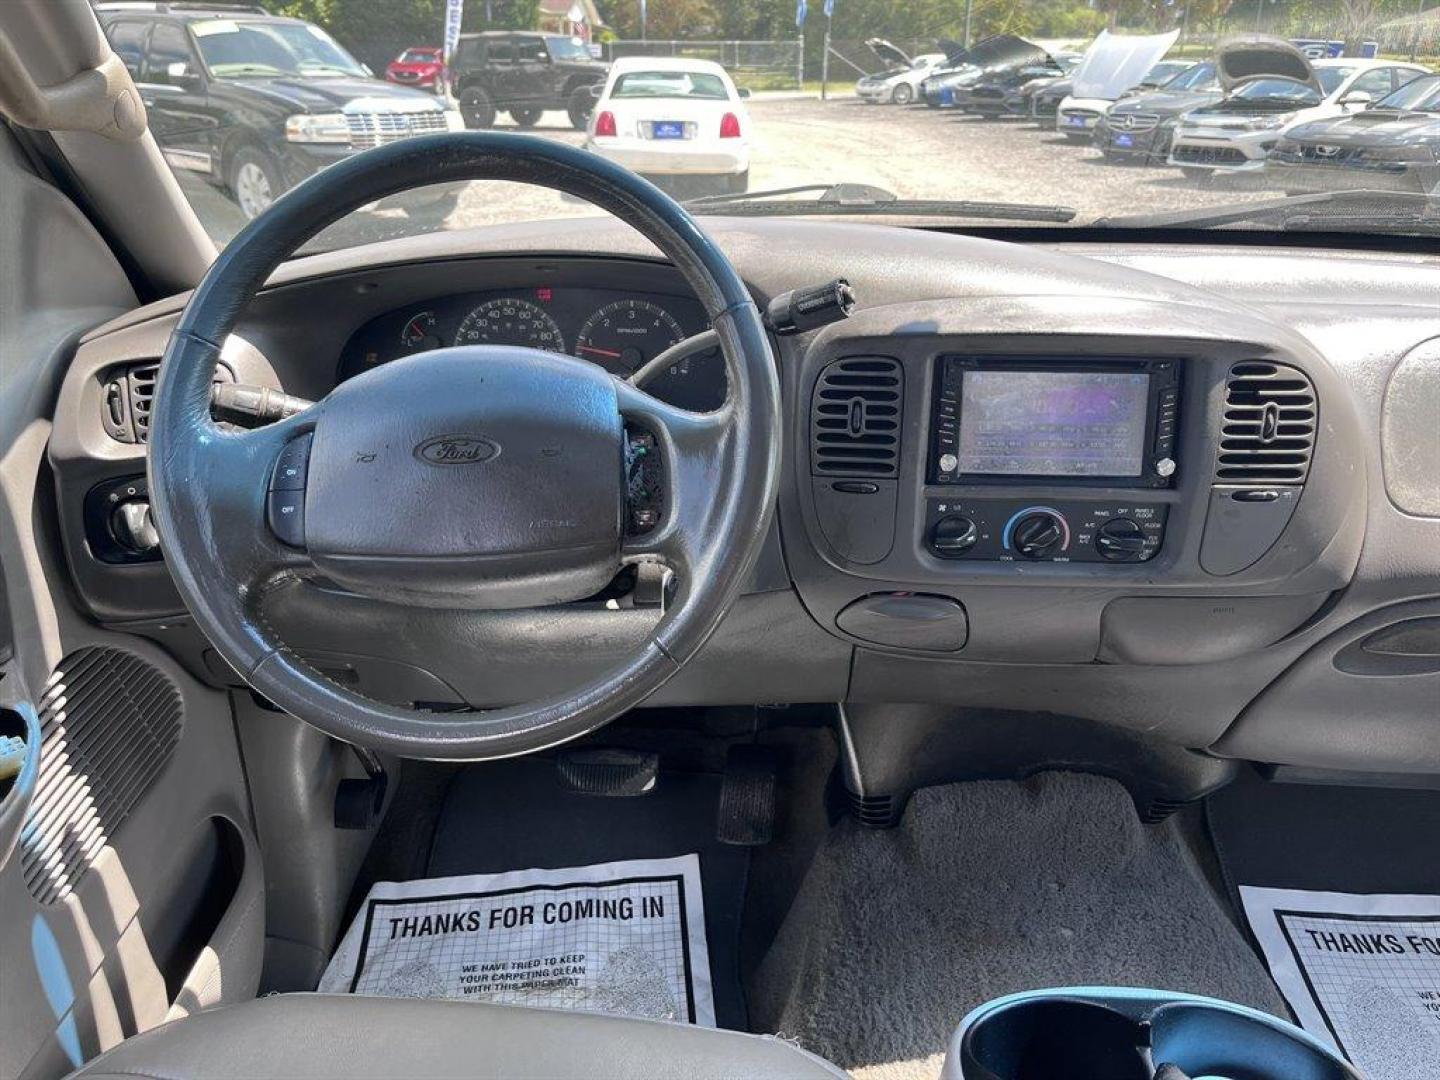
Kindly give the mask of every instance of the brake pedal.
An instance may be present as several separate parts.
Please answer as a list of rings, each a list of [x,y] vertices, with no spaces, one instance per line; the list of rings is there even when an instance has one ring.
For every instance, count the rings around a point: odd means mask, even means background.
[[[633,797],[645,795],[654,788],[658,774],[658,753],[602,748],[562,750],[555,761],[562,783],[576,793],[605,797]]]
[[[719,800],[717,828],[717,839],[722,843],[740,846],[762,846],[772,839],[776,802],[777,773],[774,755],[764,748],[748,745],[731,747],[727,755],[726,767]]]

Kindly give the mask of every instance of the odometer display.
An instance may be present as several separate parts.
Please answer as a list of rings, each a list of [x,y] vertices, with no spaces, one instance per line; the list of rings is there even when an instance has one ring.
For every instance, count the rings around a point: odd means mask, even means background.
[[[581,328],[576,343],[576,355],[600,365],[617,375],[628,376],[666,349],[679,342],[685,336],[678,321],[657,304],[642,300],[626,299],[608,304],[594,312]]]
[[[471,311],[461,322],[455,338],[455,345],[460,346],[483,344],[525,346],[560,353],[566,352],[563,336],[555,321],[539,306],[528,301],[512,298],[501,298],[483,303]]]

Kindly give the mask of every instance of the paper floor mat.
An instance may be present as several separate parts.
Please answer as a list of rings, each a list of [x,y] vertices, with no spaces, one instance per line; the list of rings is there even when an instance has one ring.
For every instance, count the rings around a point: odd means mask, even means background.
[[[1305,1030],[1332,1044],[1372,1080],[1417,1080],[1421,1077],[1440,1077],[1440,896],[1331,893],[1241,886],[1239,891],[1248,921],[1277,983]]]
[[[625,861],[554,870],[527,870],[374,885],[345,935],[318,986],[320,992],[445,999],[582,1010],[715,1025],[698,857],[694,854],[672,859]]]

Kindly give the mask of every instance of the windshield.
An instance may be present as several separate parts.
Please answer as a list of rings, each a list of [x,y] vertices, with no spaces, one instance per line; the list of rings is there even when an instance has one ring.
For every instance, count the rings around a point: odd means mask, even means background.
[[[321,28],[301,23],[283,22],[245,23],[228,20],[211,20],[192,24],[191,28],[207,66],[217,79],[265,74],[323,77],[344,76],[365,78],[366,73],[359,63]]]
[[[1244,83],[1231,97],[1232,101],[1267,104],[1272,103],[1293,104],[1297,107],[1318,104],[1320,99],[1314,88],[1291,79],[1275,78],[1261,78]]]
[[[575,38],[553,37],[546,37],[546,43],[552,59],[560,61],[589,60],[591,56],[584,42]]]
[[[1402,148],[1382,123],[1348,124],[1345,138],[1377,149],[1289,159],[1285,130],[1300,115],[1317,122],[1364,114],[1362,99],[1338,103],[1351,90],[1388,109],[1440,109],[1440,0],[1388,0],[1373,0],[1347,24],[1342,1],[1225,0],[1215,4],[1050,0],[962,3],[955,0],[649,0],[471,0],[463,5],[461,39],[442,77],[419,79],[399,64],[432,61],[446,36],[446,0],[258,0],[272,14],[211,12],[161,19],[133,5],[97,4],[114,47],[139,84],[170,84],[170,93],[145,92],[151,133],[206,230],[223,245],[290,188],[335,163],[384,144],[441,131],[520,133],[591,153],[639,174],[700,215],[830,217],[868,226],[1055,235],[1068,229],[1176,227],[1273,232],[1321,215],[1240,212],[1300,194],[1380,190],[1440,200],[1430,134],[1415,133]],[[602,211],[547,189],[500,181],[428,187],[363,207],[323,232],[307,252],[397,240],[420,234],[600,217]],[[1327,211],[1324,228],[1365,235],[1407,228],[1404,208],[1359,198]],[[1256,76],[1224,92],[1217,81],[1217,57]],[[1315,85],[1266,72],[1295,71],[1295,49],[1310,59]],[[1076,79],[1107,74],[1103,94]],[[1417,69],[1432,77],[1406,87]]]
[[[1315,76],[1327,97],[1334,93],[1357,69],[1353,67],[1335,66],[1315,68]]]
[[[676,72],[659,70],[628,72],[617,77],[608,96],[613,99],[634,98],[692,98],[724,100],[729,96],[723,81],[718,75],[704,72]]]
[[[1376,103],[1375,108],[1432,112],[1440,112],[1440,77],[1425,77],[1412,81]]]
[[[1164,91],[1179,92],[1212,89],[1217,86],[1215,65],[1211,62],[1202,62],[1194,65],[1176,75],[1163,85]]]

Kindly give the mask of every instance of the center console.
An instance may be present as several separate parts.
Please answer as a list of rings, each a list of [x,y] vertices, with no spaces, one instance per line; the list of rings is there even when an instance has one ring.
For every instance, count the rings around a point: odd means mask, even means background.
[[[928,551],[940,559],[1117,563],[1150,561],[1164,545],[1167,505],[1144,497],[1144,491],[1170,488],[1178,468],[1175,453],[1183,359],[1162,359],[964,356],[943,354],[935,359],[935,387],[928,435],[930,484],[954,490],[957,494],[927,497],[924,534]],[[985,490],[1003,485],[1011,489],[1038,486],[1074,488],[1135,488],[1136,496],[1099,500],[1075,496],[1037,500],[1023,495],[987,496]]]
[[[1353,415],[1324,402],[1346,400],[1344,386],[1308,344],[1258,316],[1122,297],[1071,298],[974,296],[866,309],[819,332],[787,373],[794,402],[795,485],[781,499],[781,528],[791,575],[808,610],[828,631],[858,645],[850,693],[891,693],[900,681],[911,701],[992,700],[972,670],[964,687],[942,668],[898,664],[896,658],[1055,665],[1096,663],[1188,665],[1246,656],[1294,632],[1348,579],[1358,559],[1365,479],[1347,449],[1359,443]],[[1014,698],[1014,670],[992,674]],[[1054,708],[1037,685],[1036,708]]]

